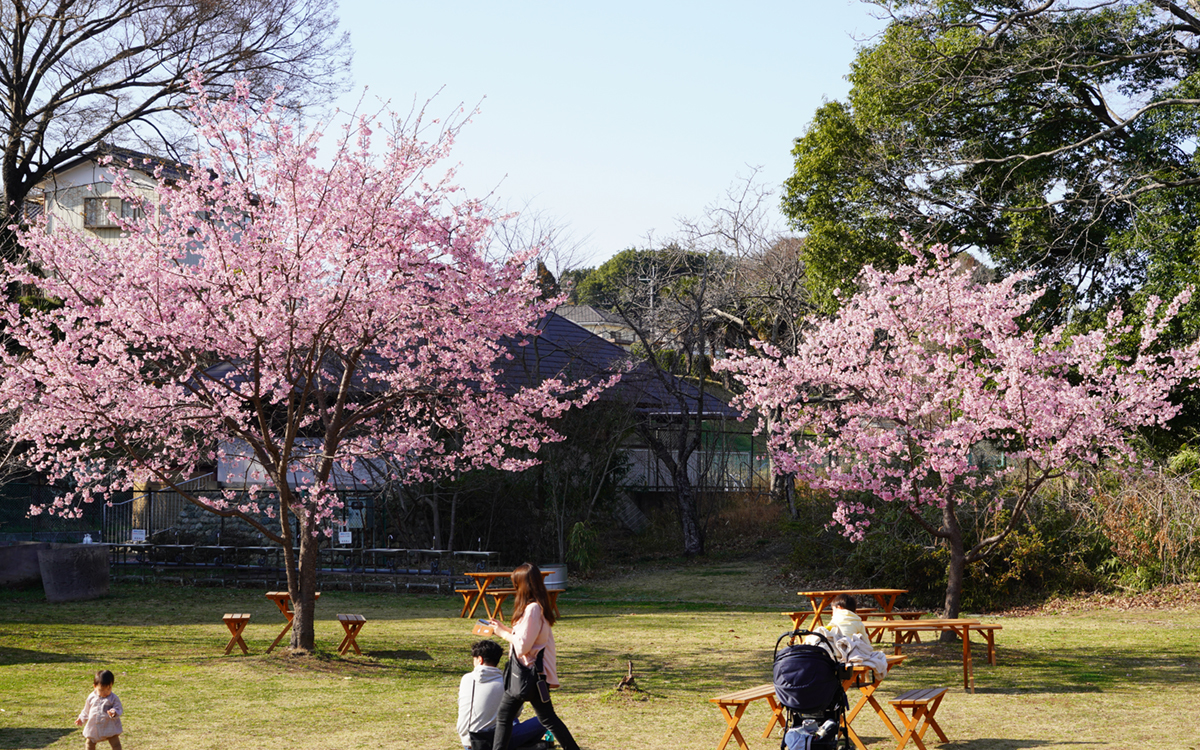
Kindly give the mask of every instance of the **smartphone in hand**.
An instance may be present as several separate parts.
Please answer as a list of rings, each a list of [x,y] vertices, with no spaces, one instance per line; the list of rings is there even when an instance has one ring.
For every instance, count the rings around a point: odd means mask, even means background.
[[[483,636],[490,636],[494,634],[494,629],[488,620],[479,619],[472,630],[473,634]]]

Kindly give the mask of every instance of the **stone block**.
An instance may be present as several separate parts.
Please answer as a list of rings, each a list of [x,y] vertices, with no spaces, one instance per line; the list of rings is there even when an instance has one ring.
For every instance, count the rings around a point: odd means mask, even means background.
[[[109,564],[108,547],[100,545],[55,545],[52,549],[38,550],[38,560],[42,581],[47,600],[51,602],[62,602],[96,598],[109,594]]]
[[[38,550],[49,550],[52,545],[48,542],[18,542],[0,547],[0,587],[21,588],[41,585],[41,575],[38,559]]]

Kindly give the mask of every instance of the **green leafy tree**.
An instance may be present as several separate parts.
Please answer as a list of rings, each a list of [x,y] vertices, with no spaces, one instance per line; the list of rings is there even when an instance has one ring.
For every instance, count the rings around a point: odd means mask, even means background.
[[[1029,269],[1046,290],[1040,313],[1060,317],[1077,305],[1096,307],[1131,294],[1149,280],[1161,279],[1163,295],[1192,278],[1200,218],[1196,201],[1200,175],[1194,143],[1200,108],[1200,21],[1194,3],[1136,0],[1082,4],[1056,0],[878,1],[893,16],[883,36],[860,51],[850,71],[849,101],[826,104],[794,146],[795,170],[787,182],[783,209],[796,228],[807,233],[805,257],[814,291],[829,306],[832,289],[865,263],[890,268],[905,259],[885,246],[904,229],[923,241],[943,241],[984,250],[1003,274]],[[1182,279],[1168,270],[1182,263],[1188,267]]]

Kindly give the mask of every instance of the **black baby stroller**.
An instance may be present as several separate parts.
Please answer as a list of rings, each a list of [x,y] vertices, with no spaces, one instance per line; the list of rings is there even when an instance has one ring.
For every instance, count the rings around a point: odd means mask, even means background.
[[[788,719],[781,750],[786,750],[788,729],[813,730],[811,739],[806,740],[808,750],[836,750],[839,729],[843,738],[842,750],[848,750],[850,745],[844,719],[848,704],[843,683],[853,672],[849,665],[837,663],[832,656],[833,648],[823,634],[798,629],[782,635],[777,641],[773,661],[773,681],[777,698]],[[812,634],[826,645],[805,645],[802,639]],[[790,644],[781,651],[779,646],[786,638]]]

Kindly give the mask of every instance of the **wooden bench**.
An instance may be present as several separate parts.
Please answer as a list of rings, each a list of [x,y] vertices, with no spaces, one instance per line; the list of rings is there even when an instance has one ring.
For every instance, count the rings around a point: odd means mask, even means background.
[[[931,613],[928,611],[906,610],[902,611],[894,611],[888,615],[881,613],[868,613],[862,617],[863,621],[876,620],[892,620],[917,621]],[[904,642],[921,642],[919,633],[914,632],[904,634]],[[873,643],[882,641],[882,631],[876,631],[872,639]]]
[[[730,739],[735,739],[740,750],[748,750],[748,746],[738,727],[738,723],[749,704],[757,700],[766,699],[773,713],[771,720],[762,736],[764,739],[768,738],[776,725],[786,729],[786,718],[781,707],[777,702],[773,682],[709,699],[718,706],[727,723],[727,728],[716,749],[724,750]]]
[[[919,632],[940,633],[952,628],[946,626],[934,624],[923,626],[918,621],[911,628],[907,628],[904,632],[897,632],[894,644],[894,654],[901,654],[903,643],[919,642]],[[1002,625],[994,624],[979,624],[970,626],[969,631],[982,633],[986,642],[988,663],[992,666],[996,666],[995,643],[995,631],[1004,629]],[[874,640],[879,641],[882,637],[883,630],[876,632]]]
[[[881,619],[904,620],[917,620],[929,614],[929,611],[907,610],[895,610],[890,613],[885,613],[878,611],[870,611],[865,613],[859,612],[863,619]]]
[[[995,648],[994,641],[996,630],[1001,630],[1003,626],[995,624],[984,624],[971,627],[971,631],[977,631],[983,634],[987,643],[987,653],[989,666],[996,666]]]
[[[239,646],[244,654],[248,654],[248,649],[246,644],[243,639],[242,634],[246,627],[251,616],[249,613],[227,613],[223,615],[223,619],[231,634],[231,638],[225,649],[225,654],[229,655],[235,645]]]
[[[365,624],[366,620],[364,616],[356,614],[337,614],[336,617],[341,624],[345,632],[345,635],[338,648],[338,653],[343,655],[353,648],[357,655],[363,655],[356,641],[356,637]]]
[[[890,613],[883,612],[877,608],[861,607],[855,611],[863,620],[874,619],[882,619],[886,620],[895,619],[914,620],[929,614],[927,611],[894,611]],[[783,612],[784,615],[790,618],[793,624],[793,629],[800,629],[805,621],[815,614],[810,610],[806,611]]]
[[[470,588],[455,588],[455,593],[460,595],[465,599],[460,617],[466,618],[469,613],[473,614],[474,610],[478,605],[475,600],[479,590],[473,586]]]
[[[927,750],[922,737],[931,726],[942,743],[949,741],[936,721],[935,715],[940,704],[948,690],[947,688],[926,688],[908,691],[889,701],[891,705],[902,721],[906,730],[899,740],[896,750],[903,750],[910,738],[920,750]]]

